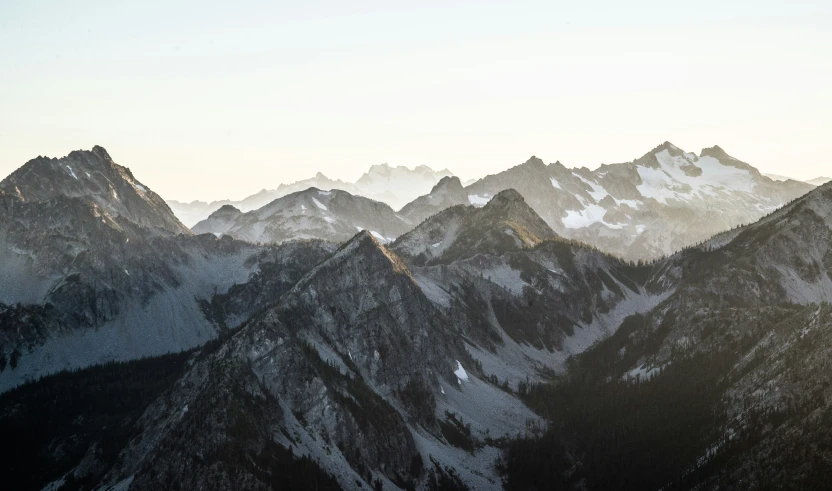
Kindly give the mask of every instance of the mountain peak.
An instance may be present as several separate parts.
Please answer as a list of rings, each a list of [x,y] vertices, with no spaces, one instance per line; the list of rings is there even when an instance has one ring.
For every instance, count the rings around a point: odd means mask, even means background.
[[[734,159],[729,155],[718,145],[715,145],[711,147],[703,148],[699,155],[704,156],[710,156],[718,159],[725,158],[730,159]]]
[[[536,167],[545,167],[545,163],[539,158],[534,155],[533,155],[522,165],[526,165]]]
[[[228,215],[232,215],[242,214],[241,210],[230,204],[227,204],[222,206],[216,211],[211,216]]]
[[[521,203],[525,204],[525,200],[521,194],[513,188],[509,188],[498,193],[485,205],[485,208],[493,208],[504,204],[517,203]]]
[[[432,188],[431,193],[432,194],[445,190],[450,190],[454,191],[461,190],[464,189],[460,180],[457,176],[445,176]]]
[[[106,149],[98,145],[95,145],[90,152],[102,160],[109,163],[113,163],[113,160],[109,154]]]

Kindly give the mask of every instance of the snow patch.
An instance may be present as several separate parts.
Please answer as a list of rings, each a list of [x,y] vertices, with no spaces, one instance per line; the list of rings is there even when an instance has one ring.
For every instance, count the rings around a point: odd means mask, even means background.
[[[490,201],[491,197],[486,195],[469,195],[468,198],[470,204],[477,207],[481,207],[486,205]]]
[[[312,200],[317,207],[325,211],[327,210],[327,207],[322,203],[316,199],[317,198],[311,197]]]
[[[459,361],[457,359],[457,368],[454,372],[457,377],[459,383],[461,384],[462,381],[468,382],[469,380],[467,373]]]

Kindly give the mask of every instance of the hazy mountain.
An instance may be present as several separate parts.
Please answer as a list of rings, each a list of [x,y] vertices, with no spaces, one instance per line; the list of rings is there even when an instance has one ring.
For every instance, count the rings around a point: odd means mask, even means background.
[[[460,205],[447,209],[427,220],[410,232],[398,239],[392,247],[396,251],[409,259],[412,263],[421,265],[462,259],[479,254],[487,254],[496,255],[504,251],[534,247],[546,239],[554,238],[555,234],[541,218],[525,203],[522,196],[512,189],[508,189],[499,193],[482,208]]]
[[[446,178],[397,214],[387,205],[342,191],[302,190],[246,213],[227,205],[197,227],[223,236],[181,234],[167,209],[122,199],[124,214],[102,194],[43,193],[45,201],[24,201],[34,185],[3,184],[3,305],[0,309],[0,380],[9,388],[27,370],[36,372],[56,358],[111,353],[99,347],[162,339],[166,351],[189,347],[195,331],[214,341],[191,353],[52,378],[0,395],[0,427],[24,442],[0,456],[5,475],[28,478],[27,487],[83,483],[138,489],[162,487],[175,482],[186,488],[417,489],[708,489],[774,487],[819,488],[832,470],[820,455],[832,442],[831,386],[826,382],[832,345],[832,184],[822,185],[774,212],[768,209],[807,186],[791,181],[776,183],[715,147],[693,156],[667,143],[632,163],[571,170],[535,159],[464,188],[456,178]],[[623,260],[560,233],[595,230],[595,242],[628,240],[625,232],[650,216],[689,242],[681,252],[647,264]],[[729,228],[691,247],[702,221],[712,215],[726,222],[743,216],[766,215],[749,226]],[[344,243],[339,247],[322,240],[289,241],[273,248],[251,245],[256,241],[280,242],[292,237],[316,237]],[[66,175],[54,174],[40,187],[64,189]],[[63,424],[38,429],[38,421],[59,421]],[[497,189],[510,180],[524,189]]]
[[[310,188],[325,190],[342,190],[350,193],[386,203],[394,209],[399,209],[407,203],[428,192],[441,178],[452,175],[447,169],[437,172],[425,166],[418,166],[413,169],[402,166],[393,167],[386,164],[373,166],[354,183],[330,179],[319,172],[312,178],[288,184],[280,184],[277,188],[269,190],[265,189],[240,201],[224,200],[209,203],[202,201],[184,203],[173,200],[168,201],[175,214],[188,226],[193,226],[223,206],[230,205],[244,212],[259,209],[278,198]]]
[[[720,489],[732,482],[742,488],[815,488],[822,485],[830,469],[828,463],[814,461],[813,454],[832,440],[828,424],[832,418],[827,402],[832,393],[824,377],[831,351],[832,315],[828,302],[832,301],[832,187],[825,185],[752,225],[719,236],[651,266],[647,288],[654,292],[666,292],[667,298],[647,312],[627,318],[613,335],[575,359],[562,385],[532,387],[529,399],[558,426],[574,426],[575,430],[512,443],[508,457],[509,489],[543,483],[567,486],[581,479],[583,487],[604,488],[623,480],[643,489],[670,483],[681,489]],[[534,471],[568,464],[571,456],[585,452],[578,477]],[[611,457],[621,453],[641,455],[639,459]],[[588,441],[605,452],[591,452]],[[602,426],[590,421],[606,421]]]
[[[420,197],[407,204],[401,209],[400,214],[408,219],[415,224],[419,224],[427,218],[447,208],[467,202],[467,195],[458,177],[452,176],[448,176],[441,179],[431,190],[429,194]]]
[[[832,181],[832,178],[826,177],[818,177],[805,182],[816,186],[820,186],[829,182]]]
[[[218,327],[204,317],[201,303],[245,280],[258,269],[258,255],[264,248],[226,238],[219,240],[211,236],[195,236],[176,219],[162,199],[134,178],[130,170],[115,164],[105,150],[97,146],[91,151],[78,151],[60,159],[37,158],[29,162],[0,183],[0,343],[0,354],[5,359],[16,358],[16,367],[0,371],[0,390],[47,373],[112,360],[122,360],[186,349],[204,343],[217,335]]]
[[[209,482],[222,487],[264,487],[271,478],[258,470],[274,456],[270,447],[292,448],[295,455],[309,455],[346,490],[379,485],[386,487],[408,487],[454,463],[454,475],[479,488],[499,487],[499,478],[491,471],[484,472],[467,452],[475,452],[484,458],[497,450],[482,438],[520,432],[524,420],[535,417],[512,396],[476,378],[476,369],[447,319],[426,299],[402,261],[378,243],[368,232],[362,232],[304,277],[279,302],[256,317],[228,342],[199,356],[182,377],[165,395],[151,404],[138,422],[139,435],[122,450],[120,461],[103,480],[110,484],[129,482],[136,487],[152,487],[175,480],[187,487],[199,487]],[[215,459],[198,459],[185,468],[176,464],[183,456],[214,455]],[[488,413],[475,409],[487,402]]]
[[[785,176],[777,174],[765,173],[767,174],[762,174],[766,177],[774,181],[780,181],[797,180],[790,177]]]
[[[730,156],[718,147],[704,149],[700,155],[688,153],[667,142],[630,163],[603,165],[593,171],[586,168],[568,169],[558,162],[547,165],[535,156],[523,164],[481,179],[465,188],[467,198],[460,200],[462,194],[457,192],[431,206],[429,199],[421,198],[401,211],[415,221],[440,211],[450,203],[481,206],[503,189],[514,188],[558,235],[577,240],[630,260],[661,257],[702,241],[719,232],[754,221],[811,189],[811,185],[794,181],[776,182],[762,175],[753,167]]]
[[[192,228],[195,233],[223,234],[254,243],[278,243],[294,239],[317,238],[339,243],[348,240],[357,232],[366,229],[382,242],[389,242],[413,227],[409,221],[396,213],[386,204],[339,190],[325,191],[313,188],[280,198],[259,209],[244,214],[228,204]]]

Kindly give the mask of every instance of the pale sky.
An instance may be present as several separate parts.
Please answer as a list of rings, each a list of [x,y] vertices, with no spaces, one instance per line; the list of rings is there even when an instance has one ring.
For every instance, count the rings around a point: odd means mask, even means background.
[[[322,172],[331,177],[354,180],[373,163],[447,168],[465,179],[498,172],[535,154],[547,162],[590,167],[635,159],[665,140],[694,152],[715,144],[764,171],[805,179],[832,174],[832,1],[565,2],[337,1],[276,2],[148,1],[143,2],[0,0],[0,179],[36,155],[57,157],[98,144],[166,199],[234,199]]]

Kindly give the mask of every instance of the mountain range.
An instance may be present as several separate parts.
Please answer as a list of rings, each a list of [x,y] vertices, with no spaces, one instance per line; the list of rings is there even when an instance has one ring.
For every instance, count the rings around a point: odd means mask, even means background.
[[[398,216],[411,227],[432,215],[456,205],[482,206],[504,189],[516,189],[558,236],[580,241],[628,260],[654,260],[701,242],[719,232],[752,222],[812,189],[813,185],[792,180],[778,181],[766,177],[753,167],[729,155],[718,146],[704,149],[699,155],[683,151],[668,141],[637,159],[629,163],[603,165],[593,171],[586,168],[569,169],[558,162],[548,165],[536,156],[503,172],[485,177],[465,186],[456,177],[446,176],[439,180],[428,193],[413,200],[400,209]],[[232,224],[228,209],[219,210],[193,228],[198,232],[225,233],[249,240],[282,241],[290,238],[311,236],[307,225],[295,225],[293,221],[309,222],[307,207],[287,208],[277,217],[270,220],[272,204],[257,211],[257,233],[240,232],[252,224],[253,214],[238,218],[246,223]],[[331,226],[321,223],[317,238],[332,238],[339,234],[334,228],[349,229],[349,218],[339,219],[337,226],[331,215]],[[377,230],[389,226],[391,210],[378,214],[379,222],[374,224],[365,217],[356,227]],[[262,238],[259,229],[263,227],[278,230]]]
[[[453,175],[447,169],[435,171],[426,166],[418,166],[412,169],[404,166],[391,166],[387,164],[372,165],[355,183],[331,179],[319,172],[314,177],[288,184],[281,184],[275,189],[265,189],[240,201],[224,200],[211,202],[195,201],[187,203],[171,200],[167,202],[176,215],[187,225],[192,227],[225,205],[229,205],[245,212],[256,210],[281,197],[311,188],[326,190],[337,189],[386,203],[397,210],[407,203],[430,190],[433,185],[443,177]]]
[[[456,176],[445,176],[397,212],[384,203],[343,190],[309,187],[291,192],[250,211],[226,205],[189,230],[160,198],[99,147],[59,159],[35,158],[0,183],[0,408],[0,434],[17,443],[0,449],[0,470],[22,489],[60,488],[377,489],[692,489],[819,488],[828,478],[832,387],[826,381],[832,344],[832,183],[816,187],[793,181],[775,182],[715,146],[693,155],[666,143],[629,163],[573,170],[536,159],[464,186]],[[44,377],[63,368],[83,369]]]

